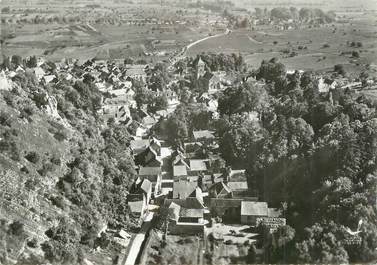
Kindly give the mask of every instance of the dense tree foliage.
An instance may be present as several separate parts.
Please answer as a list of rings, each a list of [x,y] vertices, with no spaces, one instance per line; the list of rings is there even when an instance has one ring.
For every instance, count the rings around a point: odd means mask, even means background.
[[[278,208],[283,201],[286,206],[284,211],[288,224],[295,228],[294,236],[287,236],[283,253],[278,251],[275,245],[267,251],[272,255],[264,257],[266,262],[334,263],[359,262],[369,262],[376,259],[377,228],[375,203],[376,197],[376,171],[377,147],[376,143],[377,121],[374,103],[350,91],[340,89],[325,93],[318,93],[316,77],[311,73],[287,75],[284,66],[275,60],[263,61],[257,73],[257,78],[268,82],[263,88],[253,85],[242,85],[230,88],[219,97],[219,110],[221,117],[217,124],[217,131],[220,137],[220,149],[227,163],[235,167],[247,168],[250,183],[254,184],[261,197]],[[363,220],[359,231],[360,242],[356,243],[349,240],[348,229],[356,231],[359,220]],[[258,120],[249,119],[254,112],[258,113]],[[342,72],[341,66],[334,70]]]
[[[90,77],[84,77],[84,81],[70,82],[66,80],[48,85],[39,85],[34,75],[27,69],[26,73],[20,72],[12,79],[16,87],[11,91],[1,91],[0,134],[0,147],[2,159],[12,159],[19,162],[20,167],[13,170],[24,179],[25,190],[38,199],[34,199],[43,206],[34,211],[48,228],[46,232],[48,239],[44,242],[37,242],[41,247],[47,260],[53,263],[77,264],[82,261],[83,253],[91,251],[99,245],[106,248],[105,240],[97,234],[106,225],[113,229],[125,228],[130,229],[136,226],[130,214],[126,200],[129,186],[135,174],[133,161],[129,147],[130,137],[127,127],[110,123],[105,123],[97,113],[102,103],[102,95],[98,90]],[[24,224],[16,220],[10,227],[9,234],[23,234]],[[29,140],[39,136],[40,133],[50,146],[46,147],[44,142],[36,144]],[[24,205],[31,203],[28,196],[19,204]],[[34,128],[29,132],[22,128]],[[25,223],[32,221],[26,218]]]

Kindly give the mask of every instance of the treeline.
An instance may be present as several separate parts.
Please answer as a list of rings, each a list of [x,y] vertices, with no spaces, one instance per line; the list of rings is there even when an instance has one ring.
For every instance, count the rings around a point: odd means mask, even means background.
[[[261,19],[268,18],[280,20],[284,20],[284,21],[292,19],[298,21],[306,22],[317,21],[321,23],[330,23],[334,21],[336,17],[335,13],[331,11],[325,12],[321,9],[317,8],[304,8],[298,9],[295,7],[286,8],[288,7],[278,7],[270,10],[258,8],[255,8],[255,14],[257,18]]]

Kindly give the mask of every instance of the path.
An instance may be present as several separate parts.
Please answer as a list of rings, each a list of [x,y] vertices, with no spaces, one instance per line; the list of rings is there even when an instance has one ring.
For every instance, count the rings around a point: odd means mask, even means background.
[[[258,41],[248,35],[246,35],[251,42],[259,44],[263,44],[263,42]]]
[[[153,218],[153,213],[149,213],[144,220],[141,228],[139,232],[135,237],[131,243],[130,242],[131,246],[128,255],[125,259],[125,261],[121,264],[128,265],[134,265],[136,262],[137,258],[142,250],[142,245],[145,239],[147,234],[151,228],[151,222]]]
[[[209,39],[224,36],[230,33],[230,31],[229,29],[225,29],[227,30],[224,33],[220,33],[212,36],[208,36],[193,42],[184,47],[179,53],[171,58],[170,59],[171,66],[172,66],[178,61],[182,59],[186,56],[186,53],[189,49],[198,44]]]

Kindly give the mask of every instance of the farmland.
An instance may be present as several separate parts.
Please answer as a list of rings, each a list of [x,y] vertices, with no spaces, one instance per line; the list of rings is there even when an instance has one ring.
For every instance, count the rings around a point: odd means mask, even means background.
[[[255,69],[260,65],[261,61],[267,58],[277,57],[286,65],[288,69],[317,70],[326,70],[333,67],[336,64],[344,64],[347,69],[354,72],[360,72],[364,70],[365,64],[372,64],[377,62],[376,45],[375,40],[377,36],[377,27],[372,15],[366,16],[360,14],[355,14],[351,23],[335,23],[331,25],[315,28],[296,29],[288,30],[280,30],[274,29],[270,26],[262,26],[251,29],[247,29],[233,30],[230,34],[216,38],[209,39],[200,43],[189,50],[188,54],[192,56],[203,52],[228,53],[241,53],[246,58],[246,62]],[[363,46],[357,48],[348,46],[353,42],[361,42]],[[351,58],[351,52],[355,50],[360,54],[360,58]]]
[[[145,59],[149,61],[164,60],[173,52],[193,41],[209,35],[211,28],[204,24],[197,24],[199,14],[191,10],[186,10],[183,18],[192,22],[180,22],[178,14],[179,10],[151,4],[148,8],[141,9],[139,4],[121,4],[93,9],[87,8],[83,5],[75,5],[76,13],[72,13],[72,7],[67,4],[63,5],[55,4],[53,6],[41,5],[26,9],[19,6],[14,6],[11,14],[2,14],[2,21],[1,34],[3,43],[2,48],[2,55],[9,56],[15,54],[25,57],[33,55],[42,56],[50,60],[56,61],[65,58],[74,58],[85,60],[93,58],[104,59],[121,59],[127,57],[133,57],[137,59]]]

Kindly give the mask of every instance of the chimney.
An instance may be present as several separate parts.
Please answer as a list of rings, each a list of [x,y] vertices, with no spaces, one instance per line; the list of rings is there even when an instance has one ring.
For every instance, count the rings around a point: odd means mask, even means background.
[[[213,185],[215,182],[215,176],[212,172],[211,177],[211,181]]]
[[[226,184],[229,182],[230,178],[231,171],[231,167],[227,167],[224,173],[223,174],[223,182]]]

